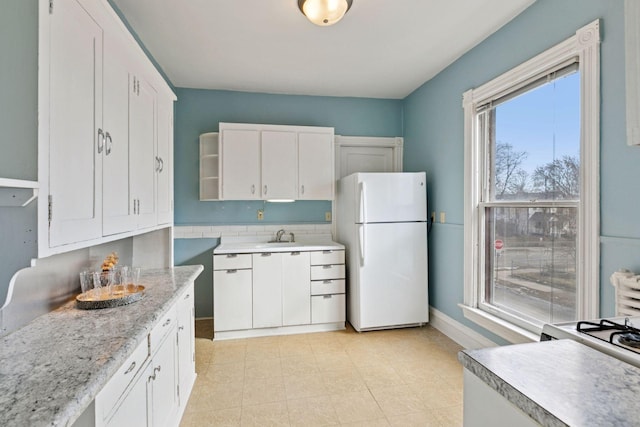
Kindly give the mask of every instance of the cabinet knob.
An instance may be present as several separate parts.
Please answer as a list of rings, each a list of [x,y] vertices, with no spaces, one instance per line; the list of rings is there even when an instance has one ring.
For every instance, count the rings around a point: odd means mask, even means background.
[[[97,150],[99,154],[102,153],[104,147],[105,139],[103,130],[99,128],[98,131],[98,137],[97,146]]]
[[[105,134],[105,155],[107,155],[107,156],[111,153],[112,149],[113,141],[111,136],[108,131]]]
[[[130,373],[135,367],[137,362],[133,361],[130,366],[124,373],[124,375],[126,375]]]

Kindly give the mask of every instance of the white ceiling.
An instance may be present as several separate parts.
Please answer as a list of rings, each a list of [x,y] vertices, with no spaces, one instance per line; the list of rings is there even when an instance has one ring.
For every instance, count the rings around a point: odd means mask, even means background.
[[[354,0],[351,9],[339,23],[329,27],[318,27],[309,22],[299,11],[296,0],[113,0],[156,60],[176,87],[231,90],[270,93],[402,99],[521,12],[536,0]]]

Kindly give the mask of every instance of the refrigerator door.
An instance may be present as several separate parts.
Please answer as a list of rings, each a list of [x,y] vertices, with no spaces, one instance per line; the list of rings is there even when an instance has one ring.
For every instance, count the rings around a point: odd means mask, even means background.
[[[426,177],[424,172],[417,173],[358,173],[356,179],[356,202],[357,210],[356,223],[408,222],[413,221],[426,221],[427,216],[426,207]]]
[[[358,299],[352,303],[359,305],[356,310],[350,310],[351,314],[359,316],[351,322],[358,330],[375,329],[428,322],[427,230],[425,222],[404,223],[358,224],[358,249],[350,255],[358,258],[357,282],[350,285],[358,288],[354,294]]]

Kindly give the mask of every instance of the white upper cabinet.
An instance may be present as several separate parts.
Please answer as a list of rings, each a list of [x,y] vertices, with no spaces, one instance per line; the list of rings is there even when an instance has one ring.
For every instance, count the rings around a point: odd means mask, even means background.
[[[173,101],[158,99],[157,134],[157,158],[155,159],[157,163],[156,169],[157,181],[157,224],[173,224]]]
[[[129,83],[130,77],[126,45],[120,38],[115,35],[106,34],[104,44],[104,55],[107,59],[104,64],[104,126],[105,144],[103,162],[103,176],[105,191],[103,191],[103,234],[108,235],[127,231],[132,228],[133,218],[133,213],[130,207],[129,166]]]
[[[262,199],[283,199],[292,200],[297,198],[297,172],[296,168],[297,162],[297,134],[294,132],[278,131],[263,131],[261,135],[261,145]]]
[[[56,2],[56,12],[50,18],[50,53],[49,86],[50,123],[49,134],[49,246],[57,246],[100,237],[102,233],[102,158],[104,150],[104,142],[102,126],[102,60],[103,30],[76,0]]]
[[[228,123],[220,123],[220,200],[333,200],[334,172],[333,145],[334,128],[299,126],[271,125]]]
[[[318,133],[302,132],[298,134],[298,173],[299,177],[298,182],[299,199],[306,200],[332,200],[334,196],[334,162],[333,135],[326,133]]]
[[[173,108],[174,94],[107,3],[101,0],[67,0],[52,2],[48,12],[38,25],[41,33],[39,48],[39,170],[41,194],[48,196],[47,203],[38,204],[38,255],[44,256],[85,247],[171,225],[173,221]]]
[[[144,80],[136,76],[131,76],[131,91],[129,111],[130,162],[131,207],[134,213],[137,228],[143,228],[156,225],[155,194],[155,184],[157,167],[158,163],[155,154],[155,116],[156,94],[151,85]]]
[[[260,187],[261,183],[260,176],[260,134],[258,130],[246,129],[225,129],[221,128],[220,152],[222,157],[221,168],[221,198],[227,200],[250,200],[261,199]]]

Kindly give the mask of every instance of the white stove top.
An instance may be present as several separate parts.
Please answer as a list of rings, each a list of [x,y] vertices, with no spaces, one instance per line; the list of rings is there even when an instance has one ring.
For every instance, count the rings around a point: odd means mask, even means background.
[[[618,334],[614,335],[613,342],[610,342],[610,336],[617,329],[609,329],[597,331],[580,332],[577,328],[579,322],[567,322],[555,324],[547,324],[543,327],[541,340],[556,339],[571,339],[591,347],[611,356],[624,361],[640,368],[640,348],[631,347],[620,343]],[[605,319],[619,325],[624,325],[627,320],[627,325],[640,330],[640,317],[618,317]],[[597,325],[601,320],[599,319],[588,322]],[[586,327],[592,330],[591,325],[583,324],[583,329]],[[603,324],[608,327],[608,321]]]

